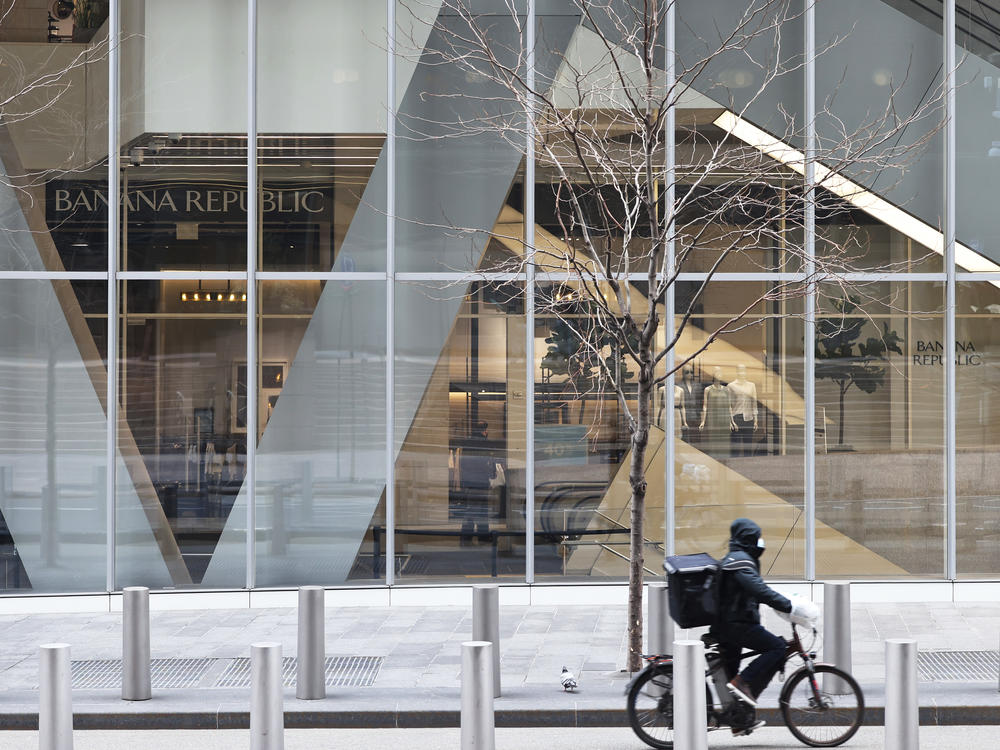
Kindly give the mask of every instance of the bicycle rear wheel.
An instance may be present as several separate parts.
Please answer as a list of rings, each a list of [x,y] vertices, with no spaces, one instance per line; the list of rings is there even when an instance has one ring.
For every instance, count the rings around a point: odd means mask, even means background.
[[[781,693],[780,700],[780,710],[787,727],[798,740],[811,747],[835,747],[845,742],[855,734],[862,724],[865,710],[863,694],[857,683],[851,675],[831,665],[816,665],[812,674],[805,668],[796,671],[789,679]],[[824,674],[840,678],[841,686],[837,694],[826,691]]]
[[[667,664],[647,669],[635,682],[630,689],[627,699],[627,713],[631,727],[637,736],[648,745],[659,750],[673,750],[673,701],[672,690],[673,684],[672,665]]]

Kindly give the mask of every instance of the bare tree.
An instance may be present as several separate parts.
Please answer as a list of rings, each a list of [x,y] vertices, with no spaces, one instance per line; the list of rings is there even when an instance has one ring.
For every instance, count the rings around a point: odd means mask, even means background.
[[[415,64],[459,68],[465,75],[463,89],[420,91],[425,109],[400,113],[399,137],[421,143],[468,138],[495,142],[536,161],[537,181],[551,187],[550,211],[559,231],[534,233],[533,243],[495,227],[458,226],[448,217],[414,219],[451,231],[484,234],[509,249],[507,255],[485,254],[472,276],[532,271],[539,282],[536,310],[555,319],[575,339],[562,366],[575,391],[603,388],[619,402],[630,435],[629,482],[631,486],[627,669],[640,669],[647,445],[656,422],[653,397],[661,384],[723,336],[757,323],[752,313],[765,303],[794,300],[832,285],[834,297],[862,293],[843,276],[859,268],[867,246],[862,230],[818,237],[814,254],[803,243],[807,204],[827,216],[858,207],[876,176],[883,191],[891,188],[933,137],[940,119],[940,90],[933,85],[903,111],[897,96],[908,80],[889,81],[886,100],[868,109],[863,120],[840,118],[834,90],[816,105],[822,126],[813,155],[817,179],[807,186],[803,146],[807,125],[801,113],[781,105],[781,91],[799,93],[806,60],[801,43],[802,2],[771,0],[711,4],[721,15],[698,24],[677,16],[677,36],[685,40],[667,77],[667,18],[675,0],[564,0],[561,12],[544,17],[529,31],[523,1],[447,0],[427,4],[409,0],[397,33],[397,53]],[[697,314],[706,291],[718,274],[731,269],[787,272],[726,317],[707,326],[701,344],[680,353],[678,345]],[[682,294],[671,295],[687,270],[704,274]],[[675,325],[663,326],[664,301],[675,296]],[[750,127],[754,112],[770,109],[766,128]],[[764,260],[759,248],[781,248],[777,264]],[[676,164],[667,163],[667,139],[676,138]],[[576,27],[568,40],[558,26],[568,21]],[[817,57],[844,41],[842,36],[823,45]],[[722,63],[739,60],[735,74]]]

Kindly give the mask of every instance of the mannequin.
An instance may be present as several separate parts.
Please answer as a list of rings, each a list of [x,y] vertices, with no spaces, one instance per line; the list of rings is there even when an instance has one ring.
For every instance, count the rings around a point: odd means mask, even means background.
[[[734,455],[741,456],[749,456],[753,454],[753,436],[757,428],[757,397],[755,384],[747,380],[747,370],[745,365],[741,364],[737,366],[737,376],[727,387],[729,391],[734,431]]]
[[[694,378],[694,365],[688,364],[683,367],[681,380],[678,386],[681,392],[682,404],[681,413],[683,417],[682,425],[683,429],[683,439],[692,445],[696,442],[698,431],[698,425],[701,419],[702,405],[702,384]]]
[[[674,389],[673,407],[675,411],[674,422],[674,433],[675,437],[682,438],[687,427],[683,406],[683,389],[678,385],[674,385]],[[665,426],[663,418],[666,403],[665,390],[665,383],[659,387],[659,408],[657,414],[657,422]]]
[[[721,367],[713,367],[713,383],[704,389],[701,421],[699,428],[702,434],[703,449],[713,457],[724,458],[730,456],[730,435],[737,428],[733,421],[729,390],[721,382]]]
[[[684,432],[687,426],[684,413],[683,404],[683,390],[680,386],[675,384],[674,387],[674,401],[673,406],[674,410],[674,435],[678,438],[683,438]]]

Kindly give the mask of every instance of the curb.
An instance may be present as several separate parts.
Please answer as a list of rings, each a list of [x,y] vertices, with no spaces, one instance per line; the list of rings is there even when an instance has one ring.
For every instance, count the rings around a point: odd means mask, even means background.
[[[398,711],[359,711],[286,711],[284,724],[287,729],[309,729],[450,728],[460,727],[460,712],[456,710]],[[249,711],[238,711],[158,713],[112,712],[78,713],[74,715],[74,730],[154,730],[183,729],[192,730],[249,729]],[[496,710],[495,726],[508,728],[561,727],[569,728],[628,727],[628,721],[623,709],[562,710],[558,709],[526,710]],[[922,706],[919,711],[920,726],[1000,725],[1000,705],[971,706]],[[36,730],[38,726],[38,713],[0,714],[0,730]],[[884,722],[884,707],[874,706],[866,709],[865,726],[881,726]],[[773,726],[784,726],[778,708],[771,707],[758,709],[758,716]]]

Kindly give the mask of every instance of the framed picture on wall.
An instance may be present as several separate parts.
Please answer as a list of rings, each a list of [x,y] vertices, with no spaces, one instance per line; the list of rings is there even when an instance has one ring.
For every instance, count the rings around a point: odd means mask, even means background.
[[[283,362],[268,361],[261,364],[259,376],[258,424],[261,431],[265,427],[276,404],[285,380],[287,363]],[[245,433],[247,429],[247,366],[245,362],[238,362],[234,365],[233,386],[229,391],[230,397],[231,433]]]

